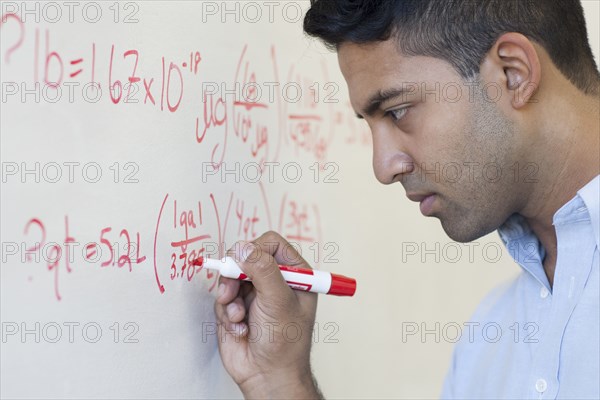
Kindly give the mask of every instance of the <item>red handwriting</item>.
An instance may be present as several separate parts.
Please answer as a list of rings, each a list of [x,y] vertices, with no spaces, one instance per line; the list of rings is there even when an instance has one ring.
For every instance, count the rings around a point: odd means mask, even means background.
[[[203,267],[194,265],[193,262],[205,252],[204,243],[213,236],[203,231],[203,209],[201,201],[197,202],[196,207],[182,208],[176,199],[169,200],[169,193],[164,198],[158,215],[154,243],[154,265],[156,282],[161,293],[166,291],[165,286],[166,282],[185,279],[190,283],[195,276],[199,276]],[[161,258],[157,258],[157,247],[162,240],[167,240],[172,251],[167,266]],[[205,276],[210,283],[209,292],[213,290],[217,281],[214,273],[207,269]],[[161,224],[161,220],[169,212],[171,207],[173,217],[172,224]]]
[[[129,271],[133,271],[133,264],[142,264],[147,258],[141,254],[140,245],[140,234],[136,233],[134,241],[127,229],[121,229],[119,235],[114,235],[111,227],[106,227],[100,230],[98,241],[91,241],[82,246],[82,260],[76,261],[75,256],[80,253],[76,251],[81,244],[70,233],[69,217],[64,216],[64,239],[58,242],[48,241],[45,224],[39,218],[32,218],[25,225],[24,234],[34,245],[26,248],[26,262],[39,262],[43,259],[46,263],[47,270],[54,274],[54,295],[59,302],[62,298],[60,288],[61,265],[64,265],[64,272],[71,274],[82,262],[95,264],[100,263],[101,268],[108,267],[116,267],[120,269],[127,266]]]
[[[323,63],[317,76],[306,75],[301,65],[290,66],[286,79],[301,90],[299,101],[287,98],[291,95],[280,83],[275,47],[270,45],[267,52],[244,45],[236,62],[231,65],[235,72],[227,87],[235,92],[235,98],[229,99],[227,92],[211,93],[203,91],[201,97],[202,104],[187,105],[200,111],[195,118],[194,142],[210,148],[210,160],[217,169],[227,160],[228,143],[244,151],[248,158],[262,165],[267,161],[277,161],[283,137],[298,155],[302,152],[314,156],[317,161],[325,161],[335,132],[339,128],[344,130],[344,143],[369,145],[369,138],[346,115],[332,113],[332,104],[336,102],[337,87],[329,86],[327,66]],[[198,49],[187,50],[180,57],[148,59],[141,49],[116,45],[99,46],[94,42],[86,44],[79,50],[64,51],[53,39],[52,30],[24,24],[16,14],[9,13],[2,16],[0,27],[3,31],[10,29],[18,32],[2,55],[7,65],[24,47],[26,40],[32,40],[32,67],[34,82],[41,82],[56,90],[66,79],[72,82],[93,83],[97,96],[105,95],[113,105],[121,105],[138,102],[154,109],[170,113],[177,113],[186,106],[187,93],[197,89],[189,88],[190,77],[197,84],[202,83],[202,65],[207,62]],[[96,64],[100,64],[103,76],[96,77]],[[27,35],[27,30],[32,30],[34,35]]]
[[[92,83],[104,89],[105,101],[116,109],[143,99],[143,109],[166,116],[177,115],[191,118],[186,124],[189,130],[185,139],[208,152],[198,155],[218,168],[235,155],[234,161],[255,161],[260,165],[278,159],[282,141],[298,155],[307,155],[321,161],[326,160],[336,132],[343,131],[343,144],[368,143],[369,136],[356,122],[352,113],[345,109],[334,114],[333,108],[324,101],[331,92],[320,82],[328,82],[326,66],[317,77],[307,75],[297,65],[287,69],[288,81],[297,83],[303,93],[299,102],[283,100],[281,86],[274,91],[275,97],[270,100],[266,83],[280,83],[275,47],[253,48],[246,45],[236,50],[237,58],[228,62],[207,58],[196,49],[185,49],[181,55],[148,57],[149,51],[126,44],[89,42],[68,50],[55,40],[52,29],[27,26],[14,14],[5,14],[0,24],[4,36],[9,28],[14,37],[4,48],[2,63],[13,64],[27,51],[33,62],[24,65],[31,69],[34,81],[56,89],[68,82]],[[223,256],[227,248],[224,244],[240,240],[253,240],[266,230],[277,228],[289,241],[310,244],[322,240],[321,221],[317,204],[304,200],[296,193],[286,192],[270,204],[265,185],[261,182],[248,191],[229,188],[227,192],[210,193],[194,198],[166,194],[155,200],[158,210],[153,245],[154,274],[159,292],[169,291],[181,282],[206,282],[208,291],[212,291],[217,283],[217,274],[193,265],[194,259],[205,254]],[[26,262],[43,265],[53,278],[54,297],[59,301],[67,295],[61,291],[61,284],[71,274],[76,274],[83,264],[93,264],[97,271],[142,271],[151,237],[134,229],[109,222],[91,228],[90,241],[82,245],[75,238],[82,238],[81,227],[72,215],[63,217],[46,225],[39,217],[27,220],[23,232],[26,238]],[[189,85],[203,83],[206,61],[222,65],[233,85],[242,89],[241,96],[230,99],[226,93],[201,92]],[[60,240],[52,242],[58,229]],[[43,261],[35,255],[43,252]]]
[[[50,31],[46,30],[46,44],[45,51],[46,55],[45,59],[44,80],[47,85],[51,87],[56,87],[61,84],[63,79],[64,69],[63,62],[61,56],[55,51],[49,52],[50,42],[49,36],[49,32]],[[54,81],[50,80],[49,76],[50,62],[54,59],[58,64],[58,69],[59,73],[58,78]]]
[[[280,114],[273,104],[279,107],[280,97],[275,91],[271,102],[267,102],[270,98],[270,94],[264,93],[264,89],[258,89],[261,85],[256,71],[252,67],[247,53],[248,45],[243,48],[237,64],[233,83],[229,83],[234,89],[232,94],[215,93],[208,89],[203,91],[203,110],[201,117],[197,117],[195,123],[195,136],[196,142],[212,146],[211,159],[214,168],[218,171],[226,157],[230,129],[231,125],[236,145],[245,151],[251,160],[256,160],[260,166],[270,160],[272,144],[276,143],[274,158],[278,155],[281,134],[279,123]],[[274,48],[271,55],[275,72],[272,75],[276,81],[277,77]],[[262,80],[272,83],[272,78]]]
[[[198,214],[196,215],[193,209],[183,210],[178,215],[177,202],[175,199],[174,204],[174,225],[176,230],[181,231],[176,228],[183,228],[184,236],[182,240],[171,242],[171,247],[175,249],[171,256],[172,257],[171,272],[170,277],[172,281],[176,278],[183,277],[185,272],[188,281],[191,281],[195,273],[201,270],[201,266],[194,266],[193,262],[204,252],[204,248],[200,247],[198,242],[211,238],[211,235],[205,234],[197,234],[190,238],[190,233],[198,230],[202,220],[202,204],[198,201]],[[183,261],[179,271],[177,264],[178,259]],[[188,249],[189,245],[199,248]]]
[[[19,29],[19,37],[15,43],[7,49],[5,54],[3,54],[7,64],[10,62],[11,54],[17,50],[22,44],[24,40],[25,32],[25,28],[23,23],[21,19],[16,14],[12,13],[8,13],[1,16],[0,23],[0,29],[2,29],[4,25],[10,20],[12,21],[16,21]]]
[[[233,127],[235,136],[249,149],[251,157],[258,160],[260,165],[268,161],[271,130],[268,125],[268,121],[273,119],[272,117],[277,115],[276,110],[271,110],[269,106],[265,101],[266,97],[262,92],[260,95],[257,89],[258,84],[256,72],[252,68],[249,60],[246,55],[249,46],[245,45],[240,56],[236,69],[234,80],[234,86],[241,88],[241,98],[234,100],[232,110]]]
[[[270,210],[263,187],[259,184],[261,195],[242,197],[233,192],[224,198],[217,199],[212,192],[203,200],[184,204],[165,195],[158,213],[153,247],[154,253],[154,272],[160,293],[166,292],[165,283],[181,279],[190,282],[197,276],[204,276],[209,283],[208,292],[212,291],[217,284],[217,275],[208,270],[202,275],[202,268],[192,262],[208,251],[208,256],[223,257],[227,238],[231,239],[230,244],[238,240],[255,240],[261,232],[272,229]],[[142,239],[139,232],[132,233],[128,228],[115,229],[111,226],[102,227],[94,239],[84,244],[77,241],[71,230],[69,216],[64,216],[64,235],[61,241],[53,242],[48,237],[46,226],[40,218],[29,218],[24,227],[24,234],[27,238],[26,261],[40,263],[42,257],[48,271],[54,275],[54,297],[59,301],[63,298],[60,287],[61,275],[74,273],[83,263],[99,265],[102,270],[125,269],[133,273],[136,266],[144,263],[147,259],[142,250]],[[294,242],[312,243],[321,241],[320,215],[316,204],[303,203],[284,193],[280,204],[278,224],[279,230],[287,239]],[[168,260],[159,257],[158,250],[166,245],[172,250]],[[215,236],[206,230],[207,217],[217,228],[216,242],[212,241]],[[81,259],[76,259],[75,254],[83,254]],[[172,220],[168,223],[167,215],[172,215]]]
[[[320,242],[321,238],[320,231],[320,226],[321,222],[317,204],[304,204],[289,198],[287,194],[283,196],[280,207],[279,230],[288,240],[296,242],[302,242],[309,243]]]
[[[244,210],[245,203],[244,200],[237,199],[236,204],[236,215],[238,222],[238,229],[237,233],[238,237],[242,237],[243,240],[248,241],[257,237],[256,225],[260,220],[257,215],[257,206],[253,207],[252,211]]]
[[[295,83],[301,96],[297,101],[286,101],[283,112],[286,125],[286,143],[290,144],[297,155],[301,152],[312,154],[318,162],[326,160],[327,152],[333,137],[329,122],[331,118],[332,108],[325,89],[329,84],[314,80],[300,72],[293,65],[288,72],[288,82]],[[326,66],[322,65],[322,81],[327,82],[327,71]]]
[[[259,185],[262,195],[246,196],[242,197],[233,192],[223,196],[217,196],[213,193],[208,194],[209,207],[204,207],[206,200],[199,199],[193,206],[188,202],[184,207],[181,202],[166,195],[163,200],[157,218],[154,247],[155,251],[155,272],[156,282],[160,292],[164,293],[167,289],[165,285],[169,282],[183,279],[190,282],[201,272],[201,267],[193,265],[193,261],[201,255],[216,258],[223,257],[227,248],[239,240],[251,241],[257,238],[259,234],[272,228],[270,210],[263,185]],[[290,198],[286,193],[281,200],[279,223],[279,229],[289,241],[312,244],[321,240],[321,221],[317,204],[306,204]],[[169,259],[161,259],[157,251],[161,243],[168,243],[172,251]],[[210,283],[209,292],[213,290],[217,282],[216,277],[210,270],[206,270],[205,277]],[[208,223],[216,227],[216,235],[209,232],[203,227]],[[171,214],[171,222],[167,224],[165,217]]]
[[[216,101],[213,94],[204,93],[204,108],[202,134],[199,133],[199,118],[196,118],[196,139],[197,143],[202,143],[204,140],[208,131],[213,131],[220,126],[223,133],[222,134],[222,144],[220,139],[215,144],[211,153],[211,162],[214,169],[219,169],[224,159],[227,146],[227,135],[228,131],[227,112],[227,107],[225,102],[220,96]]]
[[[142,62],[141,52],[137,49],[119,50],[116,45],[112,44],[107,52],[102,51],[101,57],[107,61],[108,72],[107,81],[110,101],[114,104],[138,103],[138,94],[144,94],[144,104],[157,106],[156,98],[160,98],[160,110],[175,113],[183,103],[185,83],[184,71],[195,76],[199,75],[199,69],[202,58],[199,51],[190,51],[183,62],[160,59],[161,72],[160,77],[152,76],[138,76],[137,72]],[[40,29],[36,27],[33,36],[33,82],[39,82],[40,58],[42,63],[43,83],[51,88],[57,88],[65,82],[65,73],[71,81],[85,83],[91,82],[101,88],[95,77],[97,56],[96,43],[90,43],[91,53],[81,52],[74,54],[68,54],[52,45],[52,35],[50,29],[44,29],[43,53],[40,55]],[[15,21],[19,31],[19,38],[3,55],[4,61],[8,64],[16,51],[22,47],[26,37],[26,26],[18,16],[11,12],[2,16],[0,27],[4,30],[5,25],[10,26]],[[88,68],[91,74],[91,79],[83,82],[82,77]],[[160,87],[160,94],[155,93],[153,85],[155,81]],[[144,84],[139,87],[138,82]]]

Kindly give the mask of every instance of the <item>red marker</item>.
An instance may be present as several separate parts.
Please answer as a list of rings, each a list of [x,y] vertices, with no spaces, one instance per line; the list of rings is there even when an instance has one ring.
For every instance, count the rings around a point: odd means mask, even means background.
[[[296,267],[284,265],[278,265],[286,282],[292,289],[342,296],[353,296],[356,290],[356,280],[342,275],[334,274],[324,271]],[[219,271],[222,276],[247,281],[251,281],[248,277],[239,267],[233,258],[227,257],[220,260],[201,257],[192,262],[193,265]]]

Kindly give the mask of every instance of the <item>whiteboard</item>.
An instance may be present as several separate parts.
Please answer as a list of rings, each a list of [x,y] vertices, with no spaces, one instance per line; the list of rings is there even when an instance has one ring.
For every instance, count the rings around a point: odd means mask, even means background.
[[[436,220],[424,219],[400,188],[377,185],[371,169],[371,147],[369,128],[353,116],[335,55],[302,35],[301,17],[309,2],[245,2],[139,1],[133,2],[2,2],[0,61],[2,88],[0,145],[2,165],[1,216],[1,397],[6,398],[227,398],[242,396],[221,365],[215,336],[213,308],[217,276],[187,263],[200,254],[219,256],[238,240],[251,240],[267,230],[276,230],[298,246],[311,266],[357,278],[358,288],[355,298],[321,296],[313,343],[313,366],[325,396],[343,398],[438,396],[453,344],[451,340],[401,340],[407,322],[430,327],[467,320],[479,299],[494,285],[518,272],[494,234],[480,240],[472,257],[465,246],[449,241]]]

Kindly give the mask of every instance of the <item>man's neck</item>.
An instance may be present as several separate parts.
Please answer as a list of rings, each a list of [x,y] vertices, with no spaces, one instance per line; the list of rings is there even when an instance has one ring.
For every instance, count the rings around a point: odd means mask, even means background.
[[[565,96],[554,99],[549,107],[544,107],[550,111],[539,131],[539,141],[532,150],[542,155],[537,158],[539,178],[530,190],[527,204],[521,212],[544,248],[546,253],[543,263],[550,285],[553,285],[557,256],[557,239],[553,221],[554,213],[575,196],[579,190],[600,173],[600,97],[580,96],[575,97]]]

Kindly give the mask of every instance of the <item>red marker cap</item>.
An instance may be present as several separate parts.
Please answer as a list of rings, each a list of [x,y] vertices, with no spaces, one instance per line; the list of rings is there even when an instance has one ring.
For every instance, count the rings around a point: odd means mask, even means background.
[[[327,294],[342,296],[353,296],[356,290],[356,280],[345,276],[331,273],[332,280],[330,289]]]

